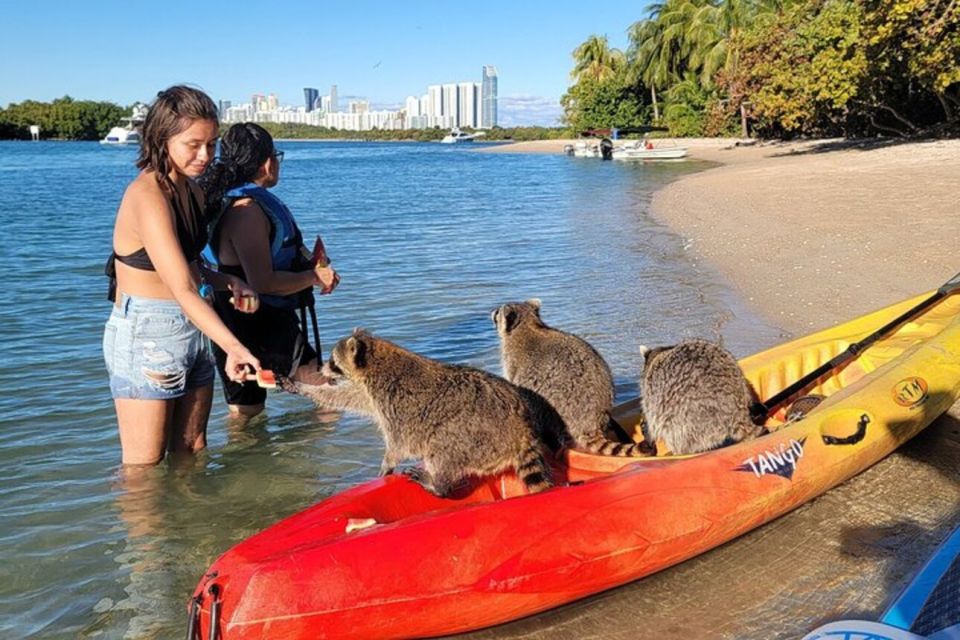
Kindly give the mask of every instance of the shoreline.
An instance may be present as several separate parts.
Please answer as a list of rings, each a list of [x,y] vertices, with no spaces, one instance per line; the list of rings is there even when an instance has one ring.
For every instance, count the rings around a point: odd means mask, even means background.
[[[695,262],[703,261],[720,273],[757,313],[791,333],[807,333],[851,318],[939,286],[960,269],[960,260],[953,259],[957,192],[960,193],[960,140],[939,140],[927,142],[818,140],[783,143],[755,142],[724,138],[673,139],[657,138],[653,143],[688,147],[690,159],[712,161],[721,165],[679,179],[655,193],[649,213],[681,236]],[[520,142],[476,151],[482,153],[560,154],[570,140]]]
[[[868,143],[825,141],[735,146],[729,141],[688,141],[691,157],[721,164],[680,178],[655,193],[649,214],[679,235],[695,268],[702,265],[718,275],[749,310],[787,334],[802,336],[940,286],[960,269],[957,253],[957,195],[960,191],[960,140],[924,142],[879,141]],[[641,603],[658,603],[643,625],[649,636],[671,640],[698,636],[728,639],[799,638],[826,621],[848,618],[877,619],[889,601],[960,521],[960,402],[921,433],[885,459],[801,507],[713,551],[605,595],[600,606],[578,608],[564,619],[541,617],[543,629],[521,625],[512,638],[604,638],[634,619],[622,613]],[[564,141],[557,145],[525,143],[500,152],[561,153]]]

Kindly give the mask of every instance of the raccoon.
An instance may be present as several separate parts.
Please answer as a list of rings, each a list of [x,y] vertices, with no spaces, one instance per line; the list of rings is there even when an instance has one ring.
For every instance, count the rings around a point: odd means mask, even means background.
[[[750,407],[754,398],[753,391],[732,354],[716,344],[702,340],[689,340],[670,347],[651,348],[639,347],[646,361],[640,383],[643,410],[647,435],[653,441],[662,440],[673,454],[679,455],[703,452],[764,434],[765,430],[751,421]]]
[[[373,416],[387,446],[380,469],[380,475],[389,475],[400,461],[410,458],[422,458],[424,469],[407,472],[427,489],[440,496],[448,495],[465,477],[473,475],[492,475],[512,467],[531,494],[553,486],[552,476],[542,450],[532,409],[521,395],[521,390],[498,376],[470,367],[441,363],[416,354],[362,330],[358,330],[337,343],[322,373],[336,382],[318,386],[289,381],[284,382],[286,389],[308,396],[322,407],[355,411]]]
[[[653,453],[648,443],[626,444],[609,440],[604,432],[608,429],[621,434],[623,429],[611,417],[614,395],[612,375],[608,365],[594,348],[581,338],[547,326],[540,318],[541,301],[533,299],[525,302],[513,302],[502,305],[492,312],[491,317],[500,337],[503,372],[507,380],[538,395],[554,408],[562,421],[563,439],[586,451],[616,456],[647,456]]]

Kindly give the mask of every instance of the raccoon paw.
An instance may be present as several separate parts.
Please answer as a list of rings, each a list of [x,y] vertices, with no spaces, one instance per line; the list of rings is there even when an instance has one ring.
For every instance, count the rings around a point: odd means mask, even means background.
[[[293,394],[301,394],[300,384],[288,376],[282,374],[276,373],[275,376],[278,386],[285,392]]]
[[[430,482],[430,475],[423,467],[411,467],[403,470],[401,474],[419,484],[424,485]]]

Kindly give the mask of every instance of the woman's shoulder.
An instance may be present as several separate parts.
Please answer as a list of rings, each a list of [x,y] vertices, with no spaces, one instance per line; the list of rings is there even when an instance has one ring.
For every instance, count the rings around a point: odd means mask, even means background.
[[[128,185],[124,194],[123,203],[133,205],[157,205],[161,203],[168,203],[168,197],[157,180],[154,171],[143,171]]]
[[[263,210],[254,198],[240,198],[231,204],[225,213],[223,220],[226,228],[233,230],[249,230],[252,225],[259,229],[259,228],[270,225]]]

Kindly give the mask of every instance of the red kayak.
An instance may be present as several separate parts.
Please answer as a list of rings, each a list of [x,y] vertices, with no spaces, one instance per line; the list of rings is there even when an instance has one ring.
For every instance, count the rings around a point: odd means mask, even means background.
[[[640,578],[720,545],[807,502],[883,458],[949,408],[960,393],[960,297],[954,296],[873,344],[846,365],[818,379],[803,391],[827,398],[802,418],[785,423],[783,409],[774,413],[767,424],[772,433],[754,440],[690,457],[616,458],[570,452],[556,466],[558,487],[528,496],[513,474],[482,480],[452,498],[438,498],[402,475],[376,479],[332,497],[236,545],[217,560],[201,580],[190,603],[190,637],[237,639],[376,638],[428,637],[467,631],[524,617]],[[763,398],[772,396],[915,304],[917,298],[742,360],[741,367]],[[638,423],[637,402],[618,407],[616,419],[629,430]]]

